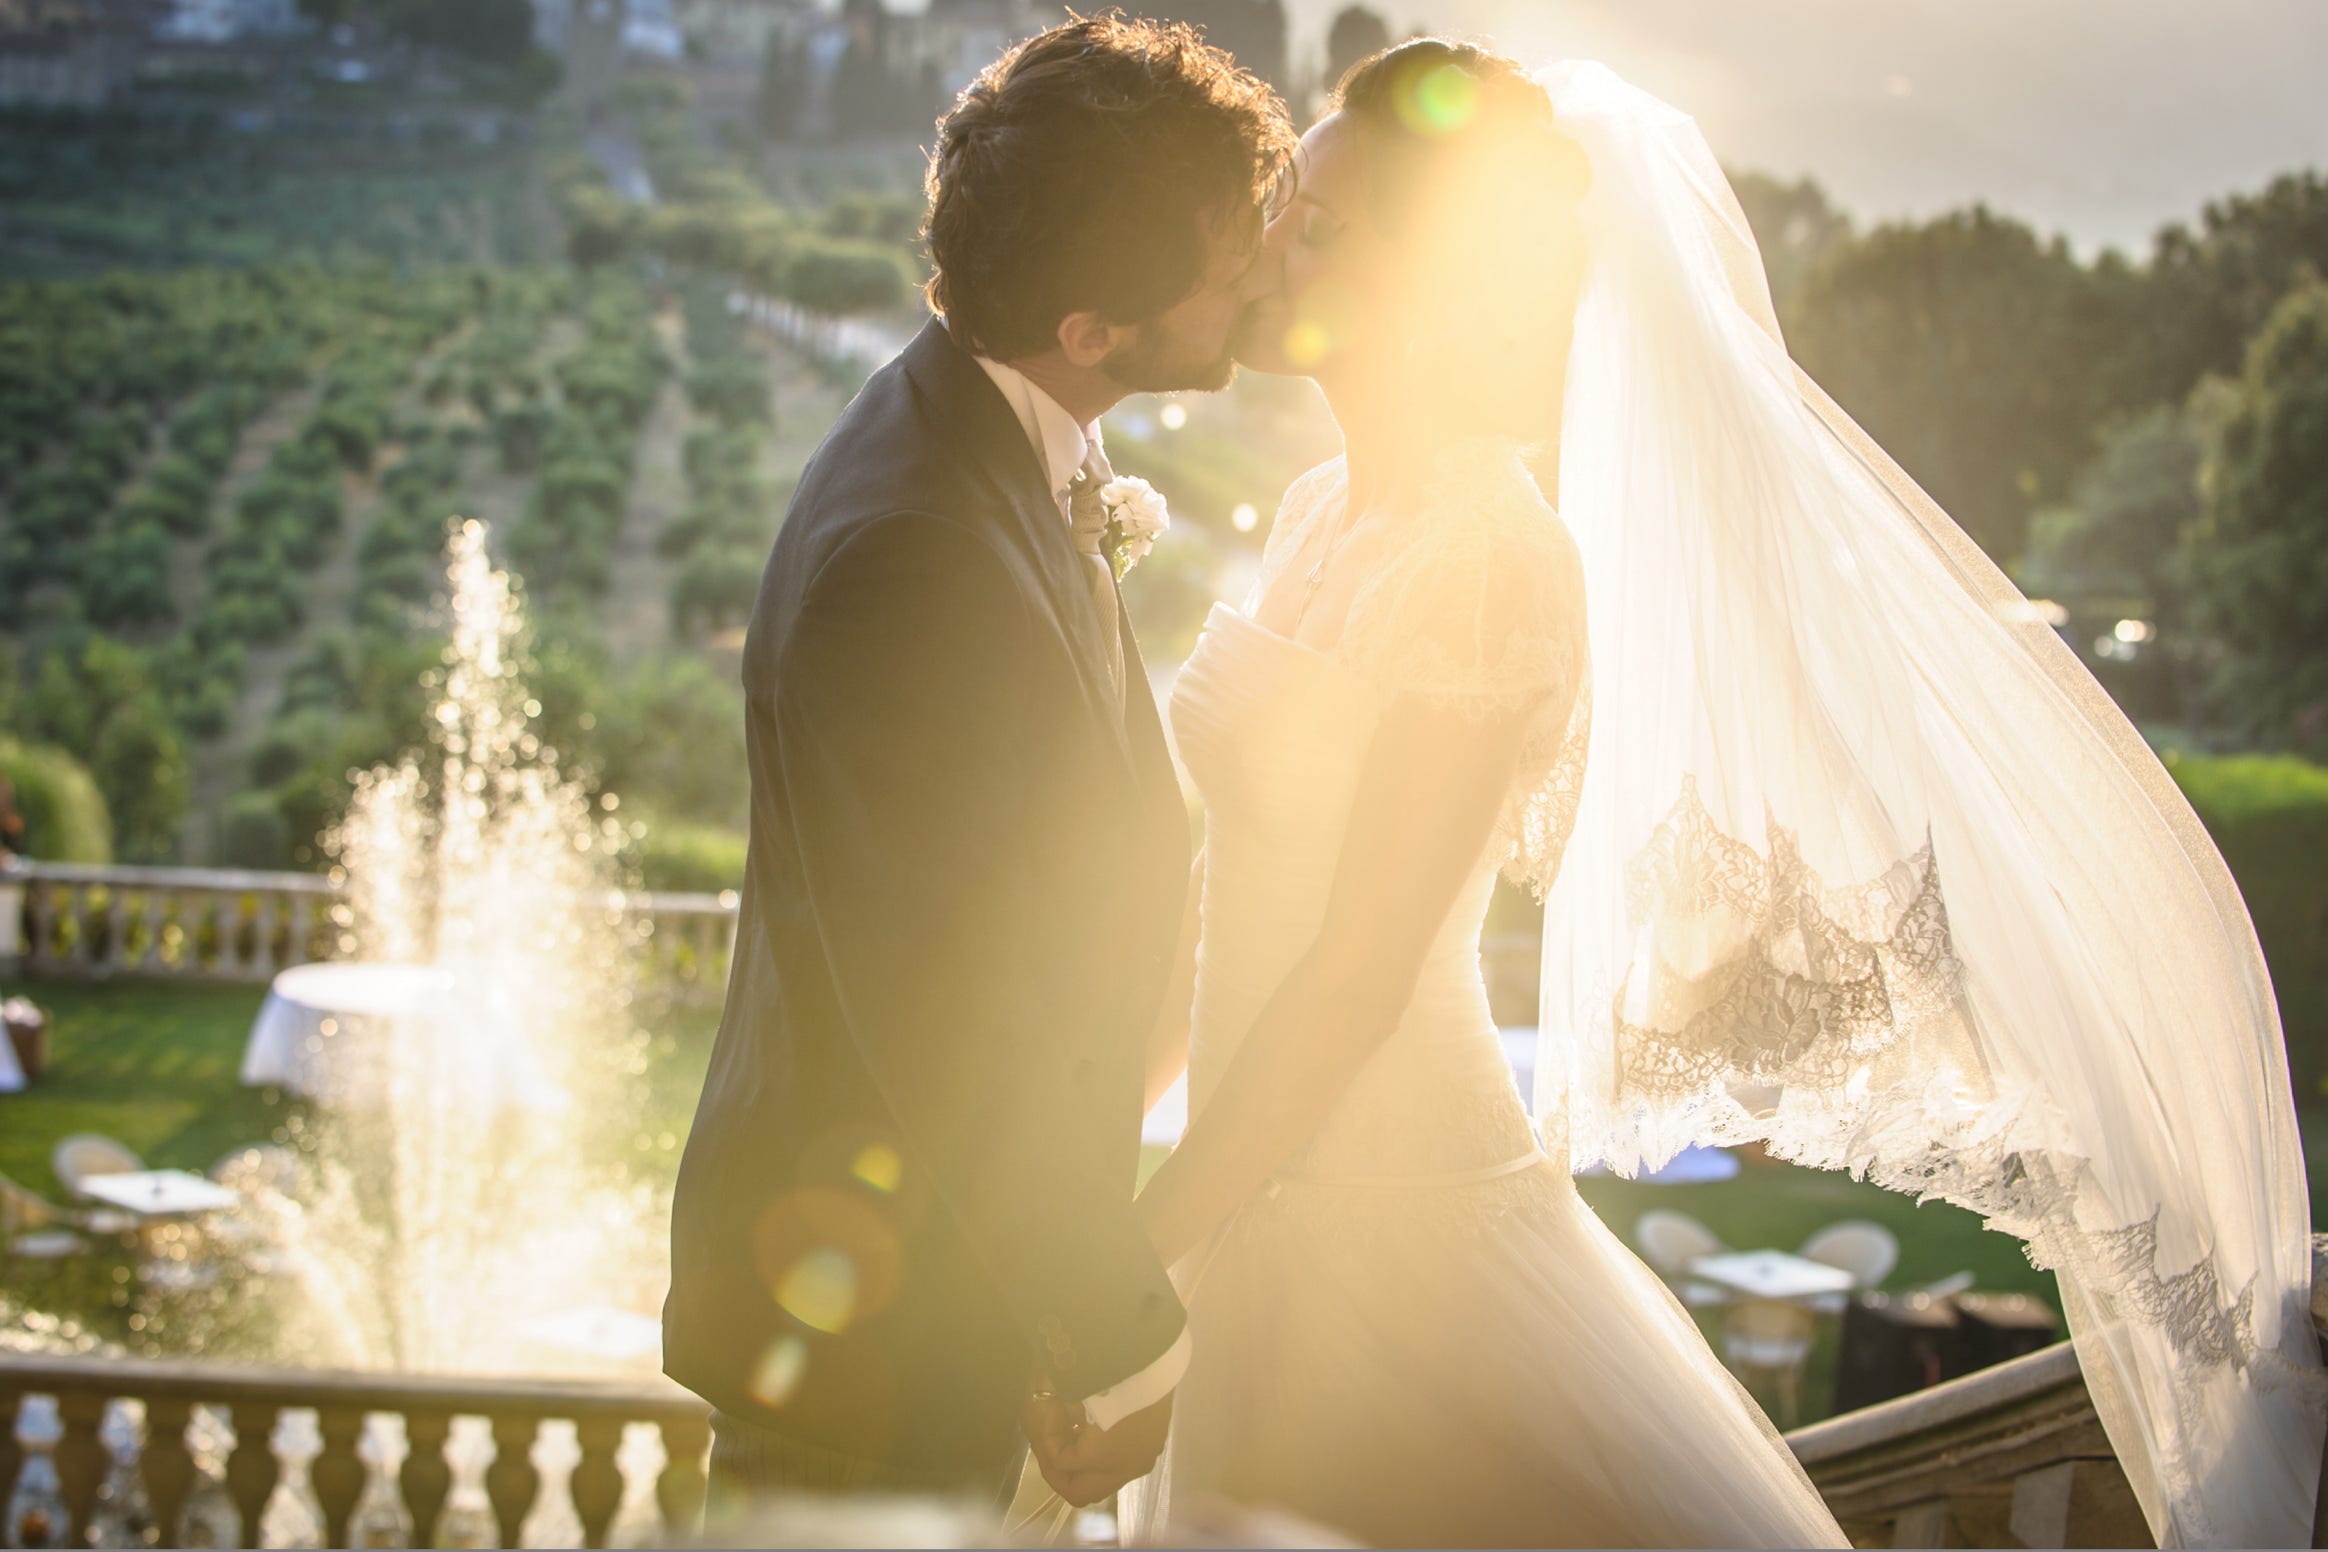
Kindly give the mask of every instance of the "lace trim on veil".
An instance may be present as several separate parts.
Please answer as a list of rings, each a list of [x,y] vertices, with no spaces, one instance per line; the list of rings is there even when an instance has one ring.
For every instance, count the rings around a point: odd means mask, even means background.
[[[2254,1280],[2226,1289],[2210,1252],[2182,1271],[2160,1272],[2158,1215],[2100,1230],[2081,1225],[2088,1161],[2055,1142],[2062,1132],[2042,1095],[1996,1080],[1974,1037],[1931,840],[1873,879],[1833,888],[1803,859],[1791,831],[1767,818],[1768,855],[1718,826],[1687,775],[1679,799],[1627,871],[1628,916],[1642,950],[1609,1002],[1614,1036],[1608,1071],[1570,1091],[1570,1120],[1579,1142],[1625,1172],[1628,1161],[1667,1158],[1685,1142],[1763,1143],[1771,1155],[1976,1211],[1995,1229],[2023,1239],[2034,1266],[2072,1274],[2117,1317],[2162,1329],[2183,1362],[2241,1369],[2253,1383],[2328,1399],[2328,1378],[2257,1339]],[[2309,1312],[2291,1304],[2282,1321],[2307,1321]]]

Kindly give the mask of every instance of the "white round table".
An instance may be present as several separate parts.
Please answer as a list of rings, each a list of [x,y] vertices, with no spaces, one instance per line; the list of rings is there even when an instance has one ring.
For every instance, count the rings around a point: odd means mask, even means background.
[[[450,992],[451,978],[427,966],[386,963],[342,962],[308,964],[284,971],[275,978],[250,1034],[240,1074],[244,1086],[273,1086],[304,1098],[324,1098],[332,1087],[341,1035],[371,1034],[371,1027],[422,1014]]]
[[[399,1029],[420,1020],[451,1020],[466,1028],[494,1018],[491,998],[467,997],[453,975],[429,965],[353,961],[306,964],[278,974],[254,1022],[239,1075],[243,1085],[272,1087],[328,1105],[356,1106],[383,1101]],[[508,1040],[487,1042],[488,1059],[480,1076],[491,1091],[489,1109],[560,1110],[568,1101],[513,1030]]]

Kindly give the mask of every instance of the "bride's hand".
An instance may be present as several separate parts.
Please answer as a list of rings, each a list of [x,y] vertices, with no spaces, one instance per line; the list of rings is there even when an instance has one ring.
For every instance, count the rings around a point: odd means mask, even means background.
[[[1168,1437],[1174,1397],[1168,1393],[1161,1401],[1119,1420],[1115,1427],[1103,1430],[1080,1421],[1070,1427],[1056,1456],[1045,1465],[1045,1479],[1069,1503],[1082,1508],[1106,1498],[1153,1470]],[[1060,1475],[1050,1474],[1055,1465]]]

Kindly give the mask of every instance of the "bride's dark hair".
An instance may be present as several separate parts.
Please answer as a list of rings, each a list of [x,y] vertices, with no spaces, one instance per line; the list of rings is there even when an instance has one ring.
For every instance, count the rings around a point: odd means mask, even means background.
[[[1425,36],[1391,47],[1353,64],[1331,93],[1326,111],[1344,115],[1364,136],[1370,213],[1414,255],[1409,282],[1416,296],[1406,318],[1418,391],[1478,428],[1535,439],[1551,435],[1565,366],[1584,247],[1579,208],[1592,176],[1585,154],[1559,126],[1549,93],[1513,58],[1470,43]]]

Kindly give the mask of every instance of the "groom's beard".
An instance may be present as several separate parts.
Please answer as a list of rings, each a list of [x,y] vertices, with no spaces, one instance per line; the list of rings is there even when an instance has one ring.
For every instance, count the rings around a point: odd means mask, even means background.
[[[1226,388],[1235,376],[1236,362],[1225,346],[1207,359],[1192,361],[1174,357],[1169,343],[1150,329],[1143,329],[1133,343],[1115,352],[1101,364],[1101,371],[1117,384],[1132,392],[1165,393],[1189,391],[1212,392]]]

